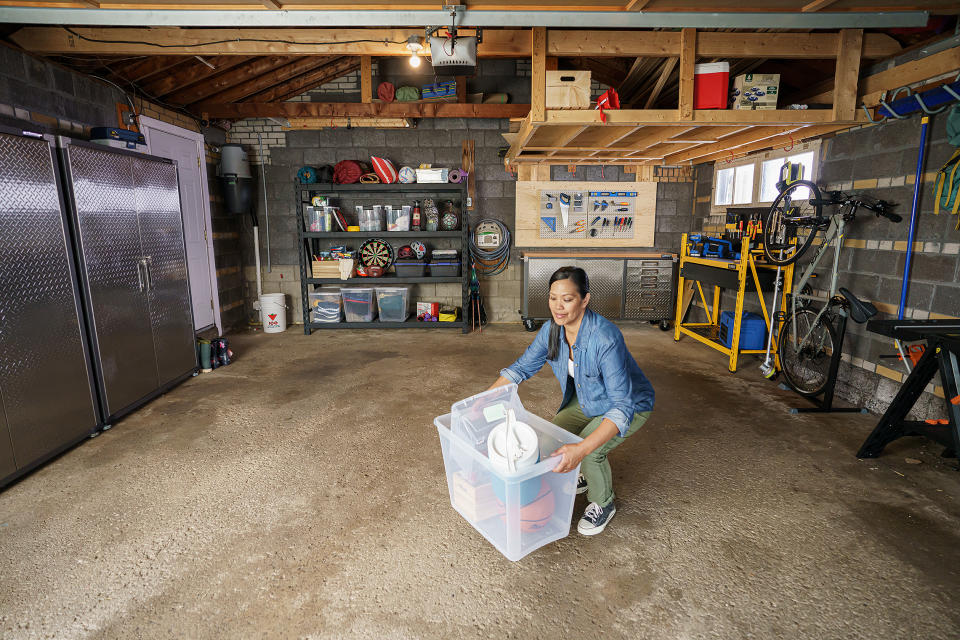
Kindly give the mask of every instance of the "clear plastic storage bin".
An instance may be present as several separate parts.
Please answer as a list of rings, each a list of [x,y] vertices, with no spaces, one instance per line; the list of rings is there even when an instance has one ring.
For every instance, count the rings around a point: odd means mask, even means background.
[[[340,289],[321,289],[308,294],[309,302],[309,318],[310,322],[324,323],[335,323],[341,321],[342,313],[342,303]]]
[[[359,288],[341,288],[341,295],[346,322],[372,322],[376,314],[376,306],[375,302],[374,289],[369,287],[363,287]]]
[[[454,404],[451,414],[436,417],[435,422],[439,435],[452,507],[509,560],[516,561],[543,545],[566,537],[570,530],[579,467],[564,474],[556,474],[551,471],[560,460],[548,456],[561,446],[578,442],[582,439],[539,417],[525,411],[516,394],[516,385],[506,385]],[[487,439],[492,431],[506,419],[507,412],[512,409],[517,418],[535,431],[538,439],[538,462],[516,472],[504,472],[494,465],[487,454]]]
[[[394,287],[377,287],[376,290],[379,318],[381,322],[404,322],[409,315],[409,287],[401,286]]]

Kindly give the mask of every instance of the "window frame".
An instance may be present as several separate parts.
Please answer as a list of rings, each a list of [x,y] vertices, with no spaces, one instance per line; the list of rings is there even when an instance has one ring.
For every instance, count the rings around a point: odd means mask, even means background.
[[[821,139],[793,145],[788,152],[782,148],[759,153],[749,154],[731,161],[717,161],[714,166],[710,199],[711,215],[725,214],[728,208],[760,208],[769,207],[770,202],[763,202],[759,201],[763,171],[763,163],[772,160],[782,159],[792,156],[813,151],[814,155],[812,170],[804,175],[804,180],[816,182],[822,160],[820,152],[821,148]],[[750,203],[719,205],[715,204],[717,193],[717,179],[720,172],[726,169],[734,169],[745,165],[753,165],[753,184],[752,199]]]

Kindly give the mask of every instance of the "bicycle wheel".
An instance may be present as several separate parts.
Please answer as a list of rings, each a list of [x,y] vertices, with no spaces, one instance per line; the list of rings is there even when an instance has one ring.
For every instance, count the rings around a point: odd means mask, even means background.
[[[823,391],[827,383],[836,335],[836,327],[824,316],[817,318],[819,309],[803,309],[797,311],[795,315],[787,318],[781,330],[777,346],[777,353],[782,371],[790,386],[802,395],[813,396]]]
[[[817,186],[810,181],[796,181],[779,194],[771,206],[764,221],[763,232],[763,247],[766,258],[774,265],[785,266],[794,262],[803,254],[813,241],[822,216],[821,194]],[[796,238],[796,245],[790,242]],[[800,230],[807,231],[805,236]]]

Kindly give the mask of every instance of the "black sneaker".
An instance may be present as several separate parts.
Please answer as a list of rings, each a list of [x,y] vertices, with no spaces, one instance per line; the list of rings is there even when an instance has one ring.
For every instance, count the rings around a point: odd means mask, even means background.
[[[576,492],[577,495],[585,493],[587,490],[587,483],[583,475],[584,474],[579,474],[577,483]]]
[[[595,503],[590,503],[586,509],[583,516],[578,523],[578,532],[584,535],[595,535],[601,533],[612,518],[616,512],[615,506],[612,501],[607,507],[603,508]]]

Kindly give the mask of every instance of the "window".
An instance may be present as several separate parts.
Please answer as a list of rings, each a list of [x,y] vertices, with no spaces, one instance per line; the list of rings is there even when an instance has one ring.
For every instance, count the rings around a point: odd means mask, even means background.
[[[766,203],[773,202],[779,193],[776,184],[780,178],[780,171],[785,161],[803,166],[803,175],[806,180],[813,175],[815,154],[812,150],[808,152],[780,158],[763,161],[761,165],[761,176],[759,202]],[[808,198],[809,194],[800,194],[797,190],[798,198]]]
[[[717,173],[716,181],[714,205],[739,205],[752,203],[754,164],[748,164],[721,170]]]
[[[719,213],[731,206],[762,207],[771,203],[778,194],[776,185],[780,178],[780,170],[786,160],[803,166],[803,179],[815,182],[817,176],[820,141],[795,145],[788,153],[780,149],[759,154],[749,155],[729,163],[718,163],[714,175],[713,208],[714,214]]]

